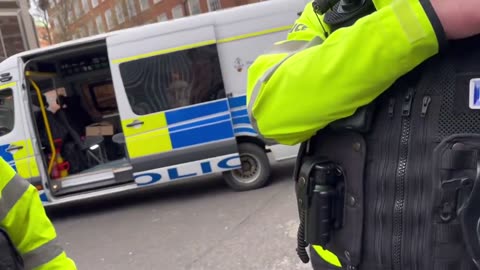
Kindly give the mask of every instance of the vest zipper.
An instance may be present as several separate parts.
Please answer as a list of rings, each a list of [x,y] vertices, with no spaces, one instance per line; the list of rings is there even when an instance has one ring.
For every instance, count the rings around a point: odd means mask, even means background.
[[[428,110],[428,108],[431,102],[431,97],[429,96],[424,96],[422,104],[421,115],[422,119],[423,118],[425,117]]]
[[[407,167],[408,149],[410,137],[411,120],[410,116],[414,92],[414,88],[409,88],[404,98],[402,106],[401,135],[400,139],[399,156],[397,168],[397,172],[395,182],[394,210],[393,219],[393,238],[392,244],[393,270],[402,270],[401,263],[402,240],[403,232],[403,215],[405,200],[405,180],[407,172]]]
[[[395,100],[394,98],[390,98],[389,100],[388,113],[389,117],[392,118],[394,114],[395,104]]]

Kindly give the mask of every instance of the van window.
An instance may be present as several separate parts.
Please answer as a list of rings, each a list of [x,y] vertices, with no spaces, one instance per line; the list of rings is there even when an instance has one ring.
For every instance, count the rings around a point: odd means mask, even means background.
[[[9,133],[13,130],[14,124],[14,111],[13,94],[13,90],[9,88],[1,90],[0,91],[0,136],[2,136]]]
[[[120,65],[120,70],[126,93],[133,111],[138,115],[143,115],[195,104],[209,101],[225,97],[225,93],[216,44],[182,51],[159,55],[124,63]]]

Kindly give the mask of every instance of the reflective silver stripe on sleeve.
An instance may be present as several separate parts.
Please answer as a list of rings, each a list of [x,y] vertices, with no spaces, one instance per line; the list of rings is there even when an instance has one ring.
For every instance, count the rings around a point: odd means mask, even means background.
[[[40,266],[49,262],[65,251],[60,247],[55,239],[27,253],[23,255],[24,265],[25,263],[25,269],[32,269]]]
[[[292,41],[287,41],[273,45],[269,50],[267,50],[265,54],[270,54],[289,53],[296,52],[300,50],[304,49],[305,45],[309,43],[308,41],[302,40],[290,40]]]
[[[10,211],[20,199],[23,195],[28,189],[30,185],[30,183],[24,179],[17,175],[15,175],[6,185],[1,192],[0,205],[0,222],[7,216]]]
[[[262,84],[267,81],[280,66],[283,63],[297,52],[304,50],[313,46],[320,45],[323,41],[320,37],[316,37],[309,42],[305,41],[290,41],[276,45],[270,50],[265,54],[270,54],[273,50],[276,53],[289,53],[284,59],[268,70],[263,75],[256,83],[252,92],[247,109],[248,114],[251,123],[254,129],[260,134],[258,126],[252,112],[253,106],[261,88]]]

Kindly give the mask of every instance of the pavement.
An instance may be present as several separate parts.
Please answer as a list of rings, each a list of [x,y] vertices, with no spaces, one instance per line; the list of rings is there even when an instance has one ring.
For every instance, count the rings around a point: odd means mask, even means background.
[[[293,161],[285,161],[272,166],[272,183],[265,188],[244,192],[235,192],[228,188],[219,175],[211,176],[138,191],[75,203],[51,207],[46,210],[57,228],[58,238],[70,257],[74,259],[79,269],[96,270],[158,269],[167,270],[250,270],[273,270],[312,269],[297,258],[295,251],[298,220],[292,179]]]

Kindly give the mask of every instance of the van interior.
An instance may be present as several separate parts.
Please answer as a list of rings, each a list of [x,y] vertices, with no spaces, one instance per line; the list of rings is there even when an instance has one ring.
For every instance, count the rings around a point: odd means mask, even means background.
[[[106,180],[103,186],[119,184],[119,181],[112,181],[112,177],[103,178],[96,181],[91,179],[102,171],[111,172],[115,169],[129,167],[129,163],[120,121],[111,75],[106,45],[105,41],[99,42],[56,52],[48,52],[48,55],[37,55],[29,59],[25,59],[27,63],[25,71],[29,94],[32,117],[42,155],[50,180],[54,187],[59,186],[67,180],[76,179],[76,183],[97,182],[89,188],[98,188],[100,180]],[[82,191],[88,188],[84,184]],[[63,188],[63,192],[69,191]],[[77,189],[70,192],[80,191]]]

